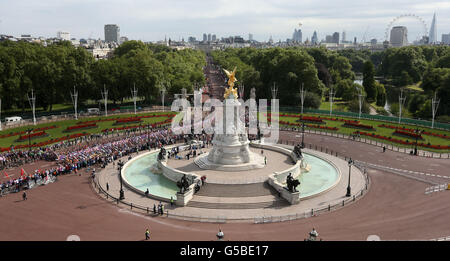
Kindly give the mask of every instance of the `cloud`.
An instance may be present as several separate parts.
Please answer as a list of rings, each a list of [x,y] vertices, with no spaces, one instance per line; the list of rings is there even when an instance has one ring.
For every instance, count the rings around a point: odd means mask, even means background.
[[[346,29],[348,40],[356,36],[360,39],[366,33],[366,37],[376,37],[382,40],[387,25],[394,17],[407,13],[414,13],[422,17],[430,26],[433,12],[437,12],[438,24],[438,34],[450,32],[450,2],[443,1],[398,0],[394,2],[390,0],[363,0],[359,1],[341,0],[335,1],[299,0],[188,0],[79,0],[1,0],[0,5],[0,32],[15,35],[30,33],[37,36],[55,36],[58,30],[68,30],[74,37],[81,38],[91,37],[103,38],[103,24],[114,23],[121,27],[121,34],[130,38],[154,41],[161,39],[166,35],[175,39],[192,35],[200,38],[203,33],[214,33],[219,37],[238,35],[246,37],[248,33],[253,33],[256,40],[266,40],[272,35],[274,40],[290,38],[294,29],[301,21],[304,38],[311,37],[314,30],[318,31],[320,39],[335,31],[341,32]]]

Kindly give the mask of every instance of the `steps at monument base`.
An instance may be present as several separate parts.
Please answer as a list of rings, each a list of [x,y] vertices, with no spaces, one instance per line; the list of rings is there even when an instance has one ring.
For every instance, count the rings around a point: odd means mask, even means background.
[[[196,160],[194,161],[196,165],[200,168],[205,169],[207,168],[206,164],[202,161],[200,160]]]
[[[290,204],[286,201],[282,199],[279,200],[266,202],[246,203],[220,203],[200,202],[192,200],[187,204],[187,207],[203,208],[212,209],[253,209],[268,208],[283,207],[290,206]]]
[[[218,184],[206,183],[195,195],[201,196],[214,197],[252,197],[273,195],[274,196],[278,196],[278,193],[266,182],[262,183],[244,184]]]

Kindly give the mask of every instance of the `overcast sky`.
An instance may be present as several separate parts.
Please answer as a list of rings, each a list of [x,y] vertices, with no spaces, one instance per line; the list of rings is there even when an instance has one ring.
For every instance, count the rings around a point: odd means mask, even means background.
[[[386,27],[395,18],[403,14],[415,14],[423,19],[429,31],[433,14],[436,11],[438,41],[443,33],[450,33],[450,1],[430,0],[333,0],[172,0],[12,0],[0,0],[0,34],[19,36],[24,33],[34,36],[55,37],[58,30],[69,31],[74,38],[104,38],[104,24],[119,24],[122,35],[134,40],[153,41],[164,39],[165,35],[175,40],[192,36],[201,39],[204,32],[216,34],[218,38],[233,35],[240,35],[247,39],[249,32],[253,34],[255,40],[267,41],[272,34],[274,41],[290,39],[295,28],[302,24],[303,39],[310,38],[314,30],[318,31],[319,40],[332,33],[346,31],[347,40],[352,40],[356,36],[359,42],[365,34],[366,41],[373,38],[384,40]],[[409,32],[409,40],[415,40],[424,30],[419,20],[404,18],[397,21],[392,25],[407,25]]]

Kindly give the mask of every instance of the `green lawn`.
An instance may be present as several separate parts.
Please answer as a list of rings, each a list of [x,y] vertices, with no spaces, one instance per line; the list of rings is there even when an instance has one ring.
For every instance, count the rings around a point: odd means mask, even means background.
[[[2,135],[21,131],[25,131],[28,127],[35,128],[39,128],[56,125],[59,128],[51,129],[45,131],[49,136],[37,139],[31,140],[31,144],[37,143],[77,133],[82,133],[84,132],[92,134],[101,132],[103,129],[127,126],[132,126],[139,125],[139,123],[113,126],[115,121],[97,122],[97,128],[80,130],[67,133],[63,132],[67,127],[72,126],[81,121],[88,121],[100,119],[113,118],[126,118],[134,116],[134,114],[125,114],[123,115],[117,115],[105,117],[100,117],[86,118],[78,120],[70,120],[47,123],[34,126],[30,125],[16,128],[8,129],[0,132],[0,135]],[[18,144],[26,145],[28,144],[28,140],[20,142],[16,142],[20,135],[4,138],[0,138],[0,147],[9,147],[12,145],[20,145]],[[151,124],[163,121],[167,119],[167,117],[157,117],[155,118],[142,118],[142,125]],[[169,112],[152,112],[148,113],[137,114],[140,116],[162,114],[166,114]]]
[[[405,87],[405,88],[416,91],[420,92],[424,92],[424,91],[420,86],[422,82],[420,80],[418,83],[406,86]]]
[[[125,118],[134,116],[134,114],[124,114],[105,117],[100,117],[86,118],[78,120],[70,120],[41,124],[34,126],[27,126],[5,130],[0,132],[0,135],[16,132],[23,131],[29,127],[34,128],[38,128],[55,125],[59,128],[46,130],[49,136],[37,139],[31,141],[32,144],[57,138],[72,134],[85,132],[90,134],[102,132],[102,129],[126,126],[136,125],[138,124],[132,124],[116,126],[113,126],[114,121],[101,122],[97,122],[98,128],[75,131],[70,133],[66,133],[62,132],[69,126],[73,126],[80,121],[86,121],[109,118]],[[415,126],[404,124],[399,125],[394,123],[361,119],[361,124],[372,125],[377,131],[365,131],[371,133],[373,132],[377,134],[398,139],[409,140],[406,138],[391,135],[395,131],[392,129],[378,127],[378,125],[384,124],[398,126],[415,129]],[[339,128],[339,131],[329,131],[336,133],[351,134],[358,130],[353,128],[343,127],[343,122],[325,120],[326,126]],[[425,139],[420,142],[428,143],[435,145],[450,145],[450,140],[427,135],[421,135]],[[19,135],[0,139],[0,147],[10,147],[11,145],[28,144],[28,140],[21,142],[15,142],[19,137]],[[166,119],[165,117],[159,117],[155,118],[143,118],[142,125],[151,124],[156,122],[160,122]],[[449,131],[433,129],[424,127],[420,127],[419,129],[435,133],[450,135]],[[151,112],[147,113],[137,114],[140,116],[162,114],[166,114],[170,112]],[[295,123],[298,118],[288,117],[280,117],[281,120]],[[437,152],[446,153],[450,150],[439,150],[420,147],[420,149]],[[384,142],[389,144],[388,141],[363,136],[365,138]],[[316,116],[328,117],[328,115],[308,114],[303,114],[306,116]],[[411,148],[411,146],[393,143],[395,146]],[[342,119],[355,120],[355,118],[343,117],[337,117]],[[179,113],[175,118],[181,118],[183,114]],[[410,142],[415,140],[409,139]]]
[[[348,111],[347,104],[347,102],[337,101],[333,101],[333,111]],[[322,101],[321,106],[320,104],[319,110],[324,110],[329,111],[330,109],[330,102],[328,102]]]
[[[407,128],[416,129],[416,126],[404,124],[399,125],[394,123],[361,119],[359,123],[366,125],[372,125],[375,129],[375,131],[366,131],[366,130],[343,127],[343,122],[327,120],[323,120],[327,123],[322,126],[334,127],[338,127],[338,131],[327,131],[333,133],[352,134],[358,130],[370,133],[375,133],[383,136],[390,137],[402,140],[408,140],[414,143],[415,139],[410,139],[398,136],[393,136],[394,129],[379,127],[377,126],[382,124],[395,126],[399,126]],[[445,145],[450,146],[450,139],[446,139],[428,135],[421,134],[424,139],[418,142],[429,143],[433,145]],[[393,144],[394,146],[401,147],[411,148],[411,146],[404,145],[370,137],[366,136],[362,136],[360,137],[375,140],[388,144]],[[419,127],[419,129],[435,133],[442,134],[450,135],[449,131],[433,129],[424,127]],[[289,122],[296,123],[297,118],[289,117],[280,117],[280,120]],[[440,150],[422,147],[420,147],[421,150],[425,150],[444,153],[450,152],[449,150]],[[327,115],[309,114],[303,114],[306,116],[324,117],[328,117]],[[336,117],[340,119],[355,120],[355,118],[341,117]],[[313,130],[320,130],[315,128],[310,128]],[[326,131],[328,130],[319,129],[322,131]],[[332,118],[336,118],[334,115]]]
[[[380,109],[385,109],[383,108],[385,107],[376,105],[376,102],[373,102],[369,104],[371,105],[371,106],[377,110],[377,109],[382,110]]]

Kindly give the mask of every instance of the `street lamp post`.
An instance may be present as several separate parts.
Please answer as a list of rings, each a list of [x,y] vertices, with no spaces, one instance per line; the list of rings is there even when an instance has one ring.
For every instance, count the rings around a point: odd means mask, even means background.
[[[302,126],[302,140],[301,145],[303,149],[305,146],[304,142],[305,128],[305,124],[303,121]]]
[[[347,189],[346,197],[350,197],[351,195],[350,179],[351,175],[351,167],[353,164],[353,160],[350,158],[348,162],[349,170],[348,186]]]
[[[150,124],[147,125],[148,132],[147,130],[147,135],[148,149],[151,150],[150,145]]]
[[[32,128],[28,128],[26,131],[28,134],[29,146],[29,150],[31,150],[31,136],[30,136],[32,131],[34,130]]]
[[[120,182],[120,194],[119,199],[121,200],[125,199],[124,194],[123,188],[123,184],[121,172],[123,165],[124,165],[120,159],[118,165],[119,166],[119,170]]]
[[[415,131],[416,137],[415,136],[416,141],[415,142],[414,155],[417,155],[418,147],[418,138],[421,132],[420,131],[417,127]]]

